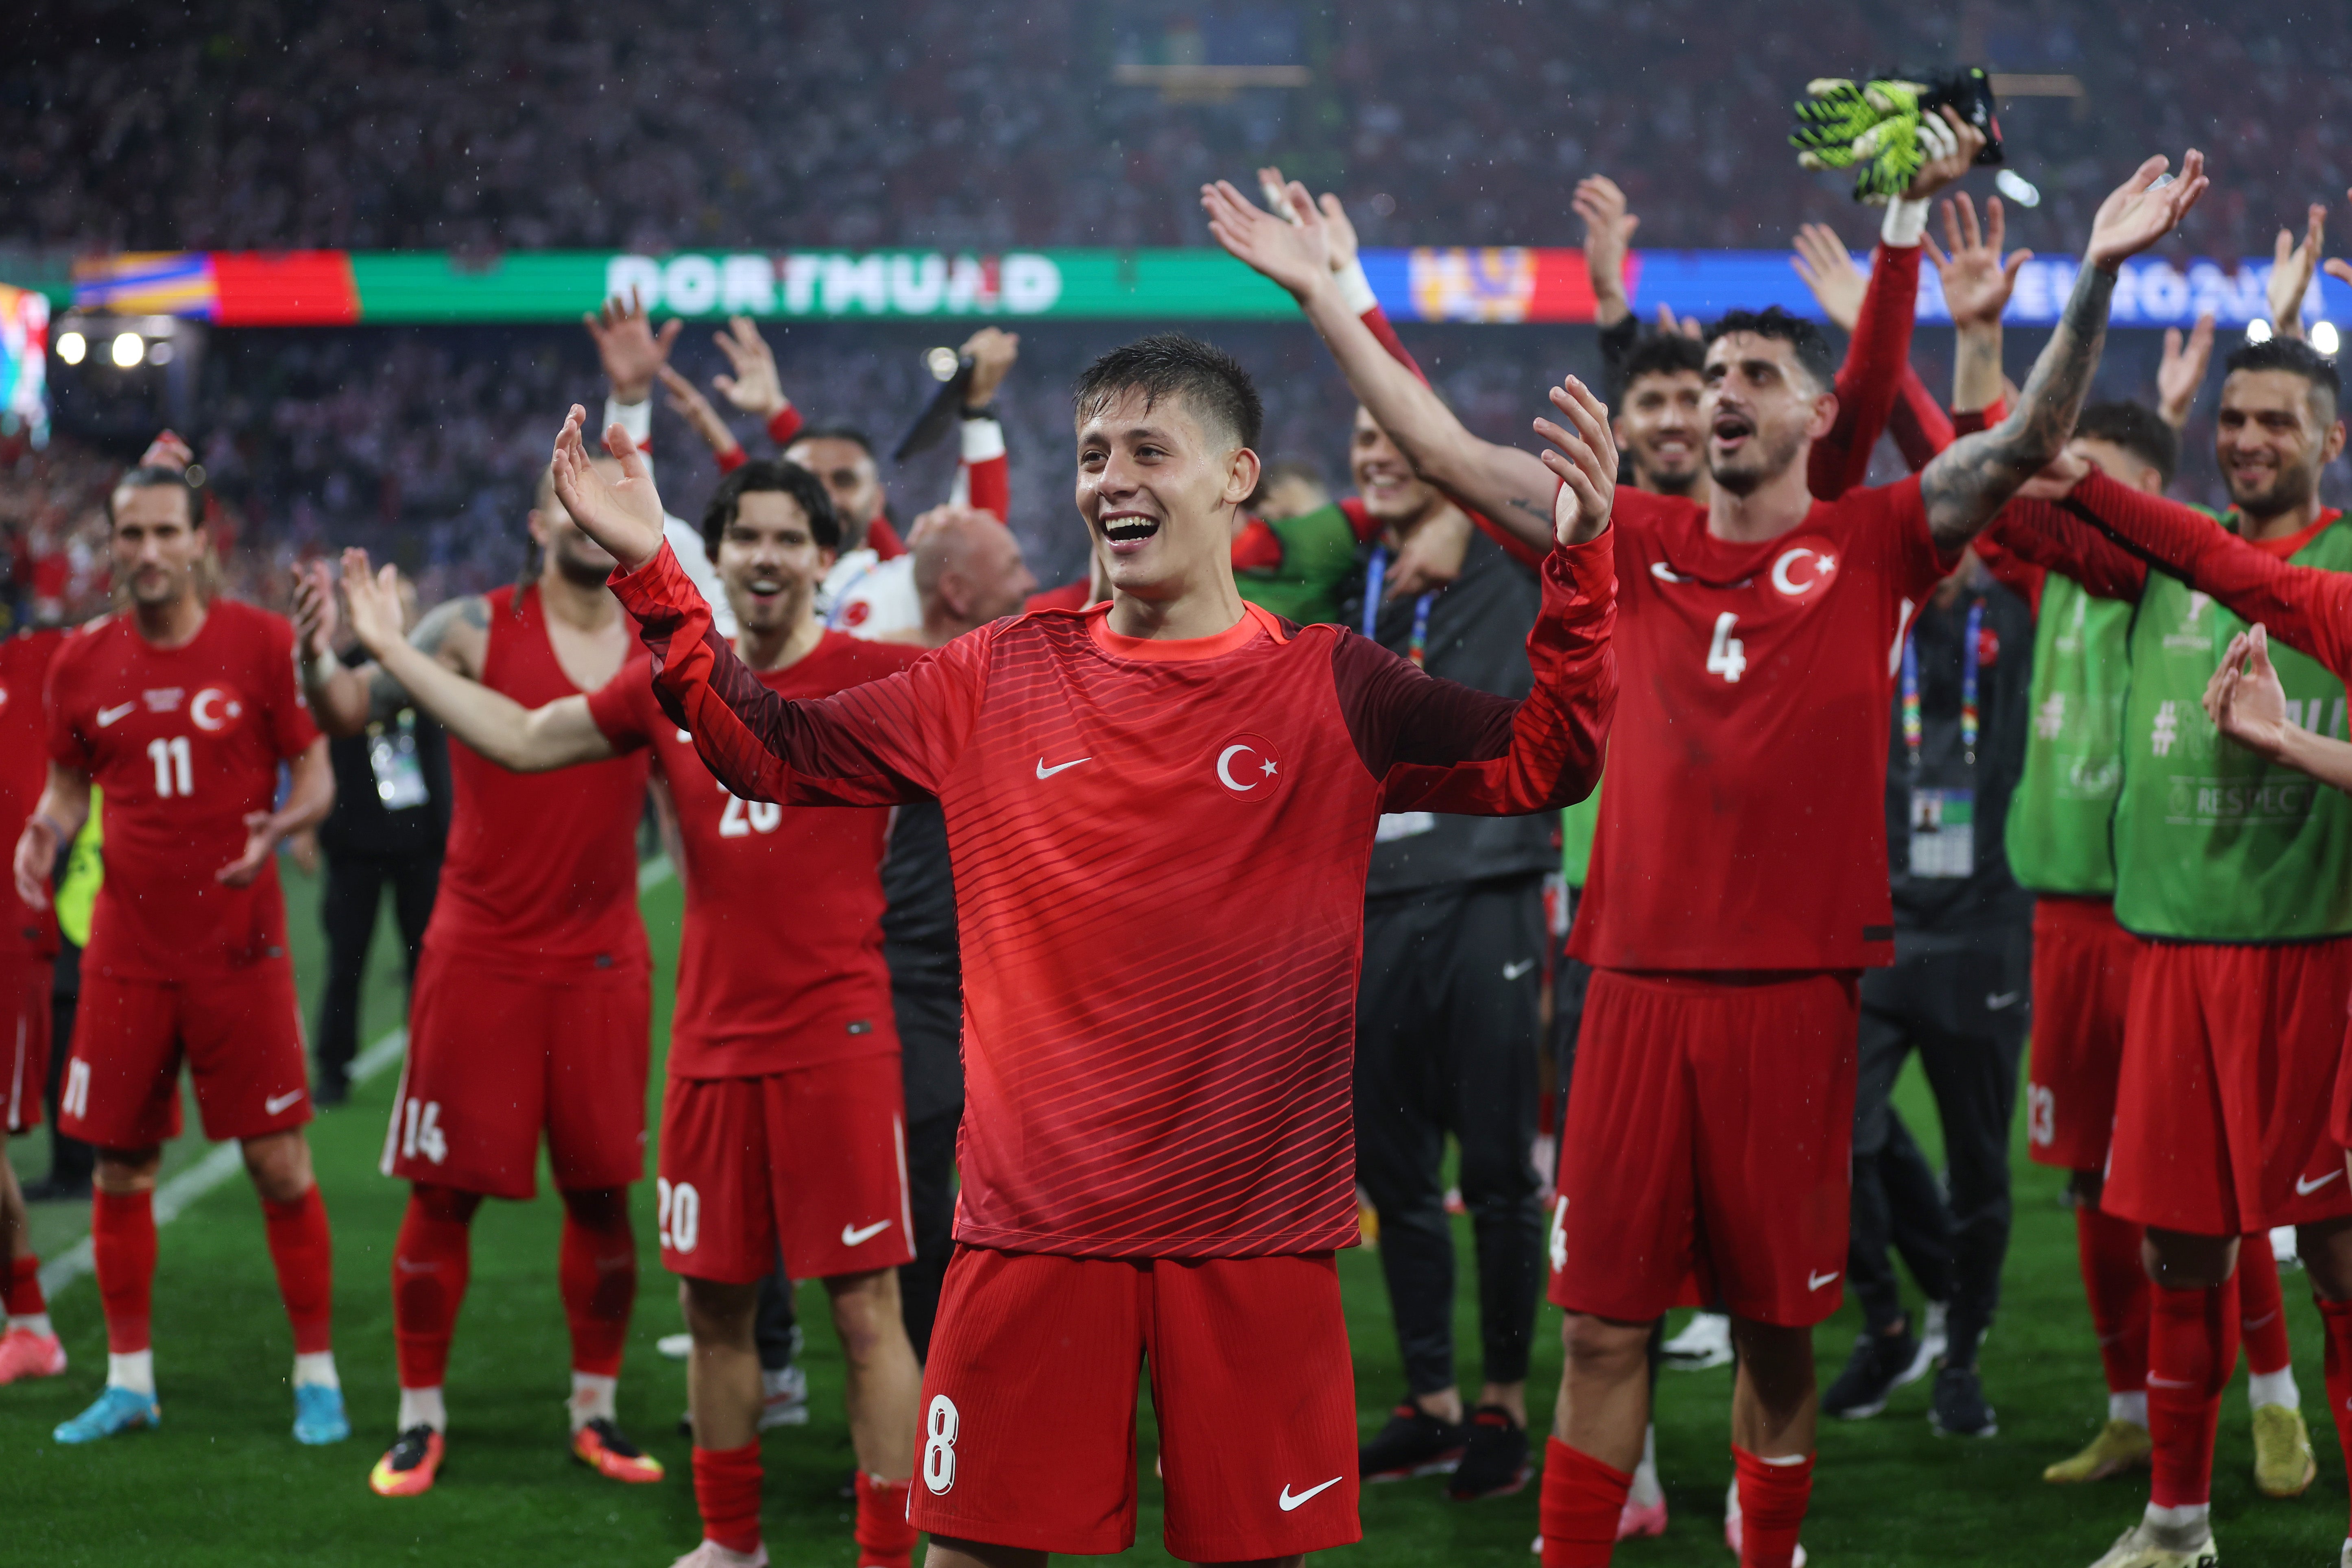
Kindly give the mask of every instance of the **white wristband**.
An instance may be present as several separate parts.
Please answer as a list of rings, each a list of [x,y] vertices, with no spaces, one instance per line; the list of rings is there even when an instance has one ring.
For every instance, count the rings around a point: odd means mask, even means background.
[[[634,404],[625,404],[609,395],[604,403],[604,418],[607,425],[619,423],[634,442],[642,447],[649,440],[652,424],[650,397]]]
[[[1915,247],[1920,245],[1928,220],[1932,202],[1897,197],[1888,202],[1881,230],[1881,242],[1891,248]]]
[[[1348,265],[1334,274],[1335,282],[1351,314],[1360,316],[1378,307],[1379,300],[1359,259],[1351,259]]]
[[[960,456],[962,463],[972,464],[1003,457],[1007,449],[1001,423],[992,418],[961,420],[960,429]]]

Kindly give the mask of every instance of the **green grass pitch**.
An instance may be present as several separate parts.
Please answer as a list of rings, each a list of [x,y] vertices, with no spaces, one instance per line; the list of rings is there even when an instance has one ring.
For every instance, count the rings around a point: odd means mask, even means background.
[[[440,1486],[422,1500],[377,1500],[364,1475],[390,1436],[395,1395],[386,1258],[405,1194],[374,1169],[394,1078],[387,1072],[310,1130],[337,1241],[337,1350],[356,1436],[341,1447],[306,1450],[290,1440],[289,1344],[250,1186],[232,1179],[162,1232],[154,1333],[164,1426],[82,1450],[54,1446],[49,1429],[89,1400],[103,1380],[105,1342],[94,1285],[84,1277],[51,1306],[74,1363],[65,1378],[0,1389],[0,1560],[46,1568],[84,1564],[667,1563],[698,1539],[680,1414],[683,1372],[656,1354],[656,1338],[681,1327],[671,1280],[657,1266],[651,1182],[635,1191],[643,1285],[620,1394],[623,1424],[670,1468],[662,1485],[623,1488],[570,1463],[563,1440],[567,1346],[554,1274],[559,1206],[544,1185],[537,1203],[487,1205],[476,1226],[473,1275],[450,1369],[451,1449]],[[2086,1564],[2139,1512],[2144,1479],[2067,1490],[2042,1484],[2041,1467],[2087,1439],[2104,1415],[2104,1397],[2056,1178],[2021,1155],[2006,1300],[1982,1362],[2000,1434],[1983,1442],[1937,1438],[1926,1423],[1927,1384],[1903,1391],[1875,1421],[1826,1424],[1806,1543],[1820,1568],[1940,1564]],[[2299,1273],[2285,1287],[2320,1478],[2302,1500],[2272,1502],[2253,1491],[2242,1375],[2224,1407],[2215,1494],[2216,1530],[2230,1560],[2240,1563],[2332,1565],[2345,1532],[2345,1476],[2320,1380],[2319,1325]],[[778,1565],[851,1563],[850,1506],[838,1496],[853,1461],[840,1409],[841,1365],[818,1288],[802,1292],[814,1415],[809,1426],[768,1434],[765,1527]],[[1664,1375],[1658,1452],[1674,1519],[1667,1536],[1621,1548],[1624,1566],[1729,1563],[1720,1533],[1729,1377],[1721,1371]],[[1332,1563],[1531,1565],[1537,1493],[1456,1507],[1428,1479],[1367,1489],[1362,1544],[1321,1558]],[[1342,1257],[1364,1431],[1374,1429],[1402,1386],[1374,1257]],[[658,964],[656,1047],[665,1046],[679,901],[674,880],[648,891],[644,906]],[[381,938],[372,965],[366,1040],[397,1026],[402,1000],[391,942]],[[319,975],[313,885],[296,872],[287,881],[306,996]],[[1543,1309],[1531,1399],[1544,1426],[1559,1373],[1559,1311]],[[1142,1446],[1139,1561],[1163,1563],[1148,1416]],[[36,1210],[37,1238],[47,1258],[87,1229],[81,1205]],[[1465,1378],[1475,1380],[1475,1312],[1465,1227],[1457,1329]],[[1817,1336],[1825,1379],[1842,1363],[1857,1322],[1851,1305]],[[1901,1091],[1905,1113],[1935,1156],[1933,1111],[1915,1072]],[[38,1135],[13,1147],[20,1173],[46,1168]],[[174,1169],[203,1152],[193,1137],[172,1152]]]

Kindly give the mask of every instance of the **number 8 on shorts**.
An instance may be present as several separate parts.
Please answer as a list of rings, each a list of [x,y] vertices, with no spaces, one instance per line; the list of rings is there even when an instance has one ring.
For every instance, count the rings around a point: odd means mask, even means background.
[[[926,1440],[923,1458],[923,1479],[933,1494],[945,1494],[954,1484],[956,1463],[954,1446],[960,1426],[960,1415],[954,1403],[944,1394],[935,1396],[928,1407],[926,1421]]]

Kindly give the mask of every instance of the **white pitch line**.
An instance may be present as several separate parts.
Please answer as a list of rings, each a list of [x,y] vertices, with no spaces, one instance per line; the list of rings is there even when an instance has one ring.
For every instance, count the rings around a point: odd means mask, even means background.
[[[200,1160],[161,1184],[154,1194],[153,1217],[158,1229],[174,1221],[183,1212],[236,1173],[242,1167],[241,1145],[226,1142],[210,1149]],[[95,1268],[91,1239],[87,1235],[43,1265],[38,1278],[45,1296],[55,1296]],[[393,1029],[371,1044],[352,1061],[349,1076],[353,1087],[364,1085],[397,1063],[404,1053],[407,1038],[404,1027]],[[641,893],[665,883],[675,872],[668,856],[659,855],[641,864],[636,883]]]

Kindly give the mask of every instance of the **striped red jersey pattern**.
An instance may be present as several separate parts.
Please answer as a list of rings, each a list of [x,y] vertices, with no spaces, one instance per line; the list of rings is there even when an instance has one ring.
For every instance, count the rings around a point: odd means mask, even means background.
[[[761,684],[712,632],[708,611],[668,551],[613,584],[653,653],[659,697],[719,779],[747,800],[877,805],[936,795],[949,825],[963,956],[967,1096],[957,1237],[968,1245],[1082,1256],[1222,1257],[1301,1253],[1355,1241],[1350,1076],[1363,889],[1377,818],[1385,809],[1521,814],[1572,803],[1593,787],[1614,697],[1612,542],[1609,535],[1546,561],[1544,613],[1528,642],[1535,690],[1520,704],[1434,679],[1360,637],[1329,626],[1295,627],[1253,606],[1229,632],[1192,642],[1144,642],[1111,633],[1104,608],[1008,618],[953,641],[898,674],[817,700],[784,700]]]

